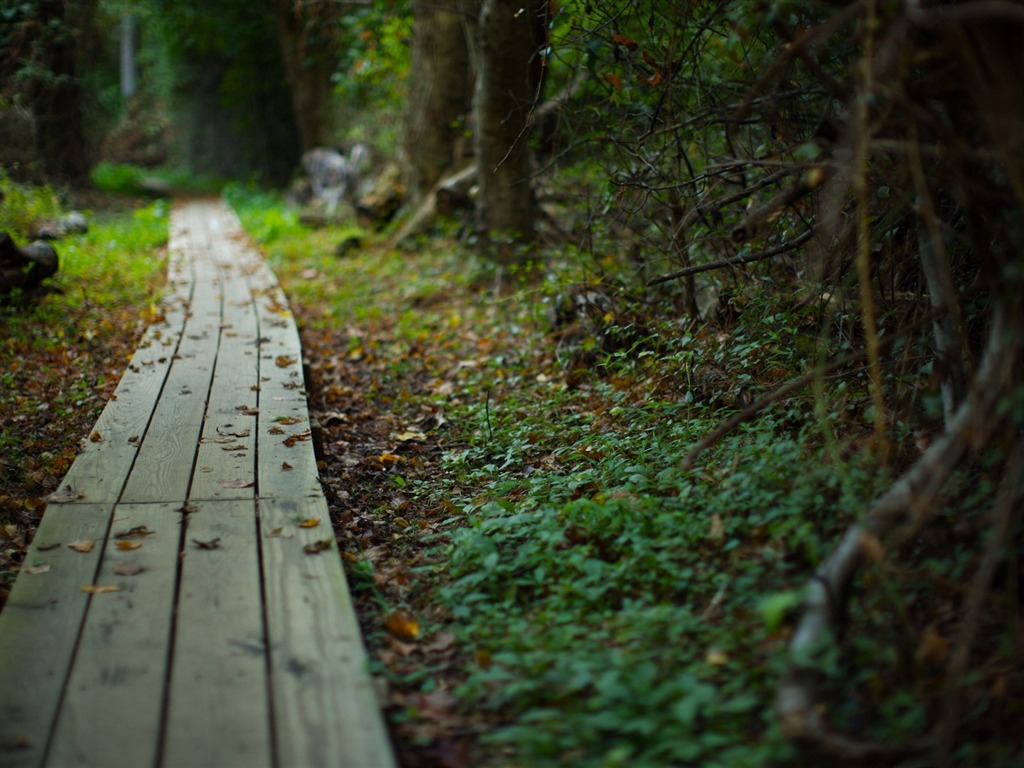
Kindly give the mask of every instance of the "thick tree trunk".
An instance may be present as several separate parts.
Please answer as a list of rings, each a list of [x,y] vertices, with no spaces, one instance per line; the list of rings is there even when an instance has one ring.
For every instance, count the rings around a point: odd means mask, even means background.
[[[417,0],[414,7],[413,45],[408,107],[405,135],[405,146],[408,165],[408,188],[415,202],[428,194],[438,180],[454,166],[459,164],[459,140],[465,129],[471,102],[470,53],[455,0]]]
[[[336,64],[332,42],[327,42],[317,45],[318,41],[332,41],[334,13],[329,10],[313,17],[293,0],[273,0],[283,61],[290,88],[294,121],[299,133],[302,153],[328,144],[333,138],[333,128],[329,107],[332,88],[331,80]]]
[[[476,82],[474,110],[479,184],[477,203],[477,226],[481,235],[490,242],[529,241],[534,239],[537,207],[531,183],[531,161],[528,143],[531,112],[539,101],[543,70],[540,56],[545,28],[544,21],[547,4],[531,0],[525,3],[506,0],[484,0],[479,21],[479,71]]]
[[[65,181],[80,182],[87,178],[90,165],[84,126],[83,93],[79,76],[88,63],[83,46],[92,40],[91,29],[95,6],[94,0],[70,3],[59,0],[46,0],[39,4],[38,15],[45,39],[38,41],[39,49],[45,52],[39,64],[47,74],[39,80],[31,97],[31,106],[36,122],[36,151],[48,176]]]

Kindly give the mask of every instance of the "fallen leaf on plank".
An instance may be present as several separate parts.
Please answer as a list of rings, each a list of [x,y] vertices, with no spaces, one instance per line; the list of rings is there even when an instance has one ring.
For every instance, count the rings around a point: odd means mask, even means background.
[[[72,502],[83,498],[84,493],[75,489],[68,485],[63,488],[58,490],[46,497],[46,502],[59,504]]]
[[[277,435],[284,434],[284,430],[279,427],[275,426],[268,429],[268,434]]]
[[[297,362],[297,358],[288,356],[280,355],[275,358],[275,362],[277,367],[284,368],[292,365]]]
[[[101,594],[121,591],[121,587],[114,585],[83,585],[81,588],[82,591],[92,594]]]
[[[115,567],[113,571],[116,575],[125,576],[133,576],[142,573],[145,569],[143,566],[135,564],[122,564]]]
[[[51,551],[51,550],[59,548],[61,545],[60,542],[46,545],[41,545],[37,547],[37,550],[41,552]]]
[[[286,530],[282,526],[273,529],[264,536],[267,538],[279,538],[286,539],[294,537],[294,531]]]
[[[307,544],[303,548],[305,553],[311,555],[318,554],[331,548],[333,541],[332,539],[324,539]]]
[[[89,437],[90,441],[95,443],[103,441],[102,435],[98,431],[94,431]]]
[[[287,471],[293,469],[293,466],[291,465],[287,462],[282,462],[281,466],[281,470],[283,471]]]
[[[247,451],[248,447],[244,445],[240,444],[235,445],[221,446],[222,450],[230,452]]]
[[[154,534],[156,532],[149,529],[144,525],[140,525],[114,534],[114,539],[119,539],[140,538]]]
[[[254,484],[254,480],[236,479],[232,480],[224,480],[220,481],[220,485],[225,488],[239,488],[237,489],[252,487]]]
[[[123,550],[134,550],[139,548],[142,546],[141,542],[135,541],[122,540],[115,543],[116,549]]]
[[[288,447],[292,447],[300,441],[307,441],[311,439],[311,433],[308,431],[290,436],[283,441],[284,445]]]
[[[291,416],[282,416],[274,419],[276,423],[284,425],[293,425],[301,422],[305,420],[301,417]]]
[[[86,553],[91,552],[95,545],[95,541],[90,539],[81,539],[68,544],[68,547],[75,551],[82,553]]]
[[[220,537],[216,537],[208,541],[204,541],[193,539],[193,543],[196,544],[199,549],[206,550],[214,550],[219,548]]]
[[[39,564],[22,568],[22,572],[32,575],[42,574],[51,571],[52,567],[49,563],[41,563]]]
[[[298,527],[303,528],[311,528],[319,526],[321,522],[319,518],[309,518],[298,523]]]

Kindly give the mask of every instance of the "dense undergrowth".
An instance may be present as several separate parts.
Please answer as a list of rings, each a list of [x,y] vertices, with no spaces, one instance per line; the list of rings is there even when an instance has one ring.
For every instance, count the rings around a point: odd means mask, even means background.
[[[0,301],[0,559],[0,605],[6,595],[44,504],[44,497],[55,490],[118,381],[153,313],[164,274],[163,246],[167,239],[168,203],[160,201],[144,207],[101,199],[102,208],[87,211],[90,232],[56,241],[61,270],[32,295],[16,294]],[[67,206],[52,189],[24,187],[0,177],[3,201],[0,205],[0,231],[9,231],[17,242],[26,242],[38,226],[57,217]]]
[[[452,239],[434,240],[406,253],[388,249],[383,241],[337,258],[333,246],[353,231],[305,231],[274,200],[237,193],[234,198],[297,306],[315,383],[314,401],[328,432],[325,478],[378,670],[390,683],[389,705],[407,765],[740,766],[817,764],[782,738],[772,707],[803,585],[843,531],[921,448],[923,433],[894,422],[888,463],[868,448],[873,419],[864,370],[854,363],[816,378],[718,441],[688,470],[686,453],[736,409],[843,350],[820,311],[764,282],[719,320],[681,327],[668,313],[618,314],[615,283],[597,284],[581,260],[548,259],[510,278],[477,261]],[[975,569],[991,483],[984,455],[948,489],[949,516],[907,545],[909,558],[879,556],[863,577],[842,644],[813,659],[823,678],[826,720],[841,731],[896,743],[912,741],[934,723],[950,693],[968,690],[974,704],[955,755],[960,764],[1010,765],[1019,759],[1020,662],[1012,621],[984,643],[985,662],[964,690],[945,678],[960,596],[952,580]],[[558,308],[579,288],[609,296],[597,316],[566,330]],[[937,394],[926,382],[915,389],[913,408],[934,412]]]

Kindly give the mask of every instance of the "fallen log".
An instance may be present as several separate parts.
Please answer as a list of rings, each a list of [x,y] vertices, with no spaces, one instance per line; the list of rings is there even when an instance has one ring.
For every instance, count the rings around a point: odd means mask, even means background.
[[[58,271],[59,265],[58,255],[51,245],[43,241],[36,241],[19,248],[8,232],[0,232],[0,295],[9,294],[16,290],[31,290],[38,286],[44,279],[53,275]]]

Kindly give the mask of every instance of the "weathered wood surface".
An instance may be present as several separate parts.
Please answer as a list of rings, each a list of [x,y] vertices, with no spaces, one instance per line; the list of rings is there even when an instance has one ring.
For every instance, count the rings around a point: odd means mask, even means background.
[[[280,767],[339,766],[386,768],[395,764],[317,475],[296,326],[276,279],[244,237],[234,216],[218,202],[196,201],[177,205],[172,215],[168,289],[158,314],[108,404],[47,511],[0,620],[0,768],[28,766]],[[305,547],[320,542],[324,548],[312,554]]]

